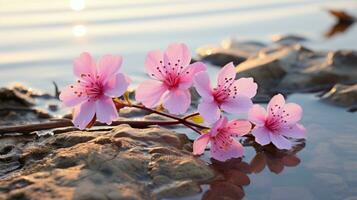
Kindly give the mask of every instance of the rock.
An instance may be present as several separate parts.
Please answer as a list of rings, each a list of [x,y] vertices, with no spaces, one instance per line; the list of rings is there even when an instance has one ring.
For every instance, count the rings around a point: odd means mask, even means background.
[[[58,105],[54,104],[49,104],[48,107],[49,110],[52,111],[57,111],[58,109]]]
[[[287,94],[295,92],[313,92],[325,90],[331,87],[337,83],[353,83],[357,82],[356,58],[357,52],[353,51],[320,52],[316,52],[299,45],[294,45],[290,46],[283,46],[262,51],[261,51],[259,55],[251,58],[237,66],[238,77],[253,77],[260,87],[259,88],[258,95],[266,95],[271,96],[279,92],[282,93]]]
[[[222,67],[228,63],[231,62],[236,65],[246,60],[246,58],[238,54],[240,53],[236,51],[231,49],[224,49],[220,47],[205,46],[207,47],[202,47],[197,49],[197,53],[200,59],[204,61],[210,62],[211,64]]]
[[[35,104],[33,99],[28,95],[22,93],[16,90],[12,90],[7,88],[0,88],[0,108],[9,107],[17,107],[15,106],[28,107],[32,106]]]
[[[127,107],[125,108],[120,109],[119,116],[125,118],[138,117],[142,117],[148,114],[149,113],[141,109],[137,108],[129,108]]]
[[[259,42],[251,41],[242,42],[231,39],[226,39],[228,40],[223,40],[220,47],[214,46],[205,46],[197,49],[197,54],[202,60],[207,61],[215,65],[222,67],[228,63],[232,62],[236,65],[244,61],[248,58],[252,56],[257,54],[261,49],[265,48],[265,44]]]
[[[158,189],[154,191],[154,192],[158,198],[171,197],[183,197],[196,194],[202,191],[199,185],[195,182],[185,180],[187,181],[177,181],[173,183],[166,185],[165,185]]]
[[[333,88],[322,96],[322,99],[329,102],[339,106],[348,107],[356,106],[357,104],[357,84],[352,85],[348,85],[336,84]]]
[[[1,164],[3,174],[0,186],[0,198],[9,199],[142,199],[156,199],[191,196],[201,191],[199,184],[207,182],[216,176],[215,172],[202,161],[192,155],[189,151],[185,150],[187,145],[192,146],[192,144],[185,135],[157,127],[153,127],[145,129],[134,129],[126,125],[121,125],[110,131],[76,131],[62,132],[52,136],[40,137],[31,136],[30,138],[20,140],[0,138],[0,156],[5,157],[9,161],[16,161],[21,164],[15,169]]]
[[[278,44],[283,45],[290,45],[302,43],[308,41],[308,39],[302,36],[296,35],[276,35],[272,37],[272,41]]]
[[[16,88],[12,89],[4,88],[0,88],[0,125],[10,125],[25,124],[31,122],[41,122],[46,120],[52,117],[48,112],[35,108],[31,108],[35,105],[35,99],[31,95],[32,93],[28,90],[25,91],[24,87],[19,88],[21,89]]]

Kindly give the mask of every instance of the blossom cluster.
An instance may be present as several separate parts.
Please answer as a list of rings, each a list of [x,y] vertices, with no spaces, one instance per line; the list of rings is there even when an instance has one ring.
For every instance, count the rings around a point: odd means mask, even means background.
[[[173,43],[163,52],[159,50],[150,51],[145,60],[145,68],[151,79],[144,81],[137,87],[135,98],[137,102],[142,103],[145,107],[152,108],[161,105],[170,113],[178,115],[186,113],[191,104],[191,96],[190,87],[194,87],[201,98],[198,108],[198,112],[204,118],[204,123],[211,127],[207,133],[202,132],[200,136],[193,143],[193,154],[198,155],[203,154],[206,147],[210,143],[210,153],[213,158],[222,161],[243,156],[244,150],[239,138],[250,133],[254,136],[257,143],[264,145],[271,143],[280,149],[290,149],[292,144],[288,138],[305,138],[305,128],[299,122],[302,116],[302,109],[299,105],[292,103],[285,103],[284,97],[280,94],[275,95],[269,103],[266,111],[262,106],[253,104],[252,99],[257,93],[258,86],[251,77],[236,79],[236,70],[232,62],[225,65],[218,73],[216,85],[212,86],[205,64],[201,62],[191,62],[191,55],[186,45]],[[119,71],[122,63],[122,56],[106,55],[96,62],[89,53],[83,53],[74,62],[73,72],[78,79],[76,83],[65,87],[60,95],[60,99],[67,107],[74,107],[73,120],[74,125],[80,129],[84,129],[94,119],[109,125],[118,118],[118,111],[112,98],[123,96],[130,83],[130,78]],[[248,113],[248,119],[228,121],[224,113],[236,114],[241,113]]]

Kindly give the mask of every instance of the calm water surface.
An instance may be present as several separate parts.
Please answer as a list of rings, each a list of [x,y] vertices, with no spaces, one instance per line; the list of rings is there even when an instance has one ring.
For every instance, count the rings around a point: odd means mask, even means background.
[[[357,16],[357,0],[302,0],[240,1],[174,0],[170,1],[158,0],[146,1],[114,0],[102,1],[86,0],[56,1],[36,0],[32,1],[14,0],[0,0],[0,87],[16,82],[49,92],[53,91],[52,80],[62,87],[72,81],[72,60],[84,51],[90,52],[96,57],[106,53],[120,54],[124,56],[124,64],[122,69],[132,77],[134,86],[146,78],[143,65],[146,52],[152,49],[164,49],[170,42],[184,42],[188,44],[193,54],[196,48],[208,44],[217,44],[224,38],[233,37],[239,40],[257,40],[269,43],[272,35],[290,33],[299,34],[307,37],[311,40],[307,45],[316,49],[357,49],[357,26],[352,26],[344,33],[329,39],[322,37],[336,22],[323,10],[329,8],[342,8]],[[266,149],[247,147],[246,157],[242,161],[234,160],[229,165],[211,164],[216,169],[222,171],[230,171],[231,175],[240,187],[230,187],[231,180],[210,185],[203,185],[204,197],[215,194],[232,192],[247,199],[344,199],[357,196],[357,114],[320,102],[314,94],[307,95],[297,94],[289,97],[288,100],[300,103],[304,109],[304,117],[302,122],[308,130],[308,139],[305,143],[297,140],[295,152],[282,153],[270,148]],[[220,69],[212,66],[209,70],[212,76]],[[189,198],[201,199],[202,194]],[[189,137],[194,138],[194,133],[188,133]],[[257,173],[247,173],[252,170]]]

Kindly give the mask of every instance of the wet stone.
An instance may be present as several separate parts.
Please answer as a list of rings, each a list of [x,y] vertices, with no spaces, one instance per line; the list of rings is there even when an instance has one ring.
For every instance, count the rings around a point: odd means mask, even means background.
[[[296,92],[311,92],[324,91],[331,88],[337,83],[344,84],[348,83],[352,84],[357,82],[357,74],[355,58],[356,52],[352,51],[343,52],[339,51],[333,52],[315,51],[306,48],[297,43],[296,45],[282,46],[263,50],[256,56],[250,58],[237,66],[237,77],[253,77],[256,82],[260,85],[258,92],[258,96],[266,95],[271,96],[277,93],[289,94]]]
[[[0,199],[95,199],[156,199],[180,197],[189,197],[201,192],[200,183],[207,182],[216,175],[212,169],[197,157],[192,156],[190,152],[185,149],[187,145],[193,146],[186,136],[169,130],[157,127],[142,129],[134,129],[127,125],[120,125],[109,131],[74,131],[64,132],[48,137],[37,137],[33,136],[31,140],[18,140],[15,145],[9,140],[1,149],[1,153],[21,163],[20,168],[15,171],[8,170],[1,178]],[[8,169],[6,165],[1,165],[4,169]]]
[[[45,121],[52,117],[48,112],[40,109],[34,108],[35,104],[35,99],[34,99],[31,91],[25,90],[25,86],[20,89],[16,88],[8,89],[10,88],[0,88],[0,125],[11,125],[24,124],[32,122],[40,122]]]
[[[322,99],[333,104],[345,107],[350,107],[357,106],[357,84],[351,85],[347,85],[337,84],[330,90],[322,96]]]
[[[289,45],[301,43],[308,41],[308,39],[302,36],[296,35],[292,35],[292,34],[290,35],[276,35],[272,37],[272,41],[278,44],[283,45]]]

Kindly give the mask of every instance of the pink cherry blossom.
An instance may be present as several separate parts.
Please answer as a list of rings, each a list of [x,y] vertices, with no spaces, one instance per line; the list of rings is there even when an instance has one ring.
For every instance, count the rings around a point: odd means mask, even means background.
[[[229,122],[226,117],[221,117],[212,127],[207,134],[203,134],[194,141],[193,148],[193,154],[198,155],[203,153],[208,143],[210,142],[211,146],[210,152],[212,157],[217,160],[222,161],[229,160],[227,159],[241,157],[244,152],[243,146],[233,137],[239,137],[244,135],[248,133],[251,129],[251,122],[244,120],[233,120]]]
[[[289,149],[293,146],[290,141],[286,138],[305,138],[305,129],[302,125],[298,123],[302,116],[302,108],[298,105],[294,103],[285,103],[284,95],[278,94],[273,97],[270,101],[267,107],[268,113],[261,105],[255,105],[249,110],[248,118],[255,126],[251,133],[255,136],[255,141],[260,144],[263,145],[269,144],[271,141],[278,149]]]
[[[191,102],[191,97],[189,89],[193,83],[193,78],[196,73],[206,69],[205,65],[200,62],[196,62],[190,65],[191,57],[188,49],[185,44],[177,44],[175,43],[170,45],[164,53],[158,50],[149,52],[145,60],[145,64],[147,72],[152,79],[145,81],[139,85],[136,91],[136,100],[143,103],[147,107],[153,108],[163,102],[163,107],[167,109],[170,113],[177,114],[181,114],[186,112]]]
[[[67,106],[74,107],[73,122],[77,128],[84,129],[96,115],[97,120],[103,123],[111,124],[112,121],[118,118],[118,113],[112,100],[112,97],[119,97],[124,93],[129,85],[130,79],[125,75],[118,72],[122,62],[122,56],[104,55],[96,64],[89,53],[82,53],[79,58],[75,59],[73,70],[78,79],[76,83],[68,86],[60,93],[60,100]]]
[[[203,116],[206,122],[212,123],[218,120],[221,114],[221,109],[229,113],[237,114],[238,113],[247,112],[253,104],[251,98],[255,96],[257,91],[257,85],[252,78],[242,78],[235,80],[236,75],[236,71],[234,66],[232,62],[224,66],[220,71],[218,75],[217,82],[217,87],[212,89],[209,78],[208,73],[204,72],[198,73],[195,77],[194,84],[195,82],[195,88],[202,98],[202,100],[198,107],[199,114]]]

